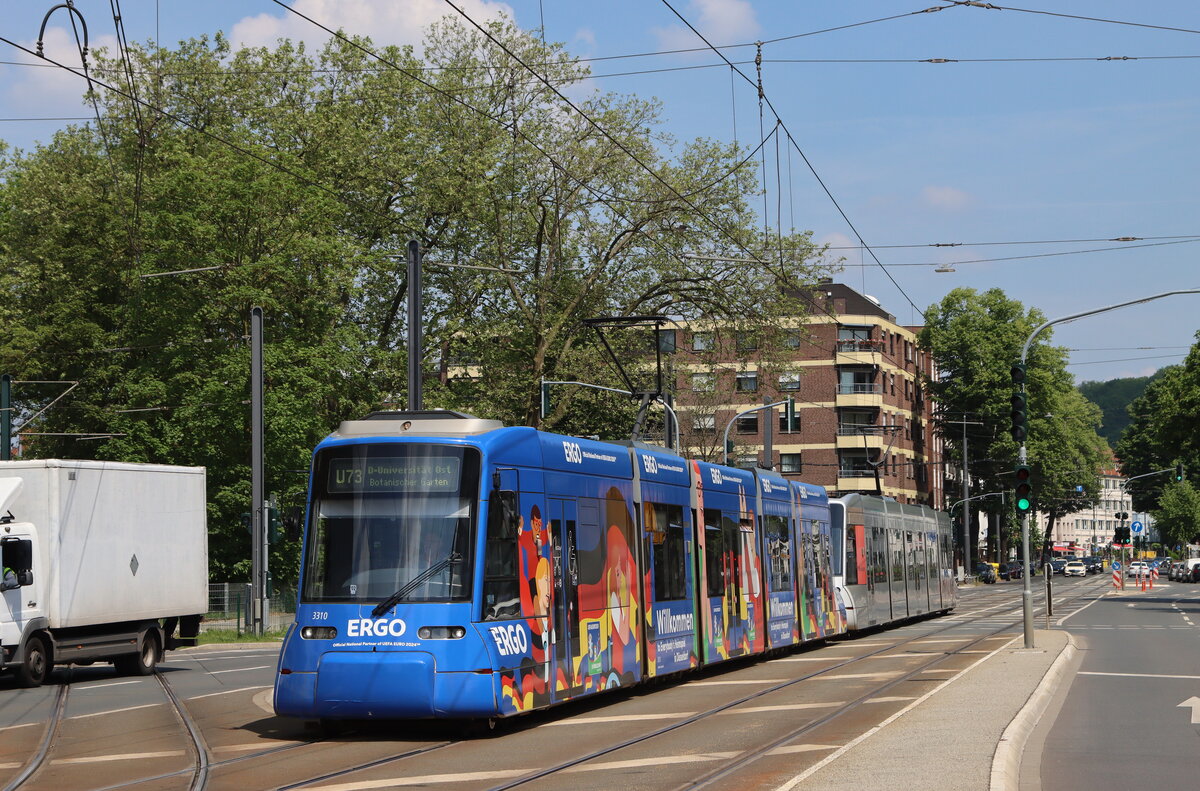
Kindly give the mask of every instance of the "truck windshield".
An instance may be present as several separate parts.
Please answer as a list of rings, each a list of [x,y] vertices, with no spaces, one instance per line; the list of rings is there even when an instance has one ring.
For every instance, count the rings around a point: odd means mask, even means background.
[[[476,449],[432,444],[380,443],[337,446],[318,453],[312,484],[313,492],[303,582],[304,602],[380,602],[403,590],[399,602],[468,600],[471,594],[473,536],[479,492],[479,453]]]

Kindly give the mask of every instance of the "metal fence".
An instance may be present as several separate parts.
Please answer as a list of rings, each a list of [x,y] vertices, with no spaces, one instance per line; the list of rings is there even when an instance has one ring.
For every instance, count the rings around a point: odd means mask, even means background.
[[[239,634],[248,630],[250,613],[251,587],[249,583],[209,583],[208,610],[201,629],[236,629]],[[278,589],[273,591],[270,600],[270,612],[267,626],[268,630],[283,629],[293,620],[296,606],[296,591],[292,589]]]

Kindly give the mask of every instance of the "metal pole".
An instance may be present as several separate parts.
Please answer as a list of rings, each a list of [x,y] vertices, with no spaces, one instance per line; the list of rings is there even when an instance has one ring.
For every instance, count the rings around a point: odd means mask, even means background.
[[[963,506],[964,570],[964,580],[972,569],[970,562],[971,557],[970,536],[971,510],[969,504],[970,500],[969,489],[967,422],[963,420],[963,479],[962,486],[964,502]]]
[[[251,458],[252,476],[251,509],[252,531],[252,614],[250,619],[254,634],[262,634],[266,615],[266,586],[267,560],[264,517],[263,418],[263,364],[262,355],[263,311],[261,307],[253,307],[250,312],[251,326],[251,427],[252,439]]]
[[[11,398],[11,386],[12,376],[5,374],[0,377],[0,460],[6,461],[11,460],[11,427],[12,421]]]
[[[421,251],[419,242],[413,240],[408,243],[407,282],[408,362],[407,366],[408,384],[408,410],[417,411],[423,408],[421,365],[423,350],[422,325]]]
[[[1200,293],[1200,288],[1166,292],[1139,299],[1069,315],[1050,320],[1037,327],[1026,340],[1021,352],[1020,361],[1023,366],[1026,362],[1029,349],[1037,336],[1044,330],[1052,325],[1104,312],[1118,308],[1147,302],[1174,295]],[[1025,648],[1034,648],[1032,605],[1032,591],[1029,583],[1028,564],[1029,534],[1029,519],[1027,513],[1023,519],[1022,538],[1026,553],[1025,586],[1023,593],[1023,605],[1025,629],[1024,640]],[[1027,463],[1026,442],[1022,440],[1019,452],[1020,463],[1023,465]]]
[[[773,461],[773,434],[774,410],[769,404],[771,400],[769,396],[763,396],[764,405],[768,405],[765,410],[764,443],[764,457],[762,465],[763,469],[771,470],[774,468]]]

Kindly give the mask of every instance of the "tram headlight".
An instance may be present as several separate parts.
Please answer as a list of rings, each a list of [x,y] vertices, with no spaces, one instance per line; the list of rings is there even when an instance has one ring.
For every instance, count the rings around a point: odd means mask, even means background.
[[[331,626],[306,626],[301,628],[300,634],[303,639],[316,640],[327,640],[334,639],[337,635],[337,631],[335,627]]]
[[[422,639],[462,639],[465,635],[465,628],[460,626],[423,626],[418,629],[418,636]]]

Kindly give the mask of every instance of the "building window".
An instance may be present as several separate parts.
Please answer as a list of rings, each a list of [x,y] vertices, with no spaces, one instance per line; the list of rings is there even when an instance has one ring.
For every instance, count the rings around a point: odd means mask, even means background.
[[[676,334],[674,330],[660,329],[657,332],[658,350],[662,353],[670,354],[676,352]]]
[[[737,418],[736,423],[736,431],[740,434],[758,434],[758,413],[753,414],[744,416]]]
[[[758,388],[758,376],[757,372],[738,372],[736,375],[736,391],[744,393],[747,392],[756,392]]]
[[[708,351],[713,349],[714,343],[714,337],[712,332],[695,332],[692,336],[692,349],[695,351]]]
[[[692,426],[694,431],[700,433],[715,433],[715,415],[704,415],[692,414]]]
[[[715,374],[711,373],[697,373],[692,375],[692,390],[698,392],[712,392],[715,386]]]
[[[784,410],[780,413],[779,420],[779,430],[784,433],[797,433],[801,431],[801,421],[798,411],[789,425],[786,410]]]
[[[784,333],[782,340],[782,345],[784,349],[791,350],[797,350],[801,347],[802,341],[802,336],[800,332],[793,330],[789,330]]]
[[[801,374],[797,373],[784,373],[779,375],[779,390],[784,391],[796,391],[800,390],[800,382]]]
[[[783,473],[803,473],[801,453],[780,453],[780,471]]]
[[[840,369],[838,393],[843,395],[848,394],[880,393],[879,385],[874,383],[874,371],[870,369]]]
[[[841,352],[878,351],[882,350],[883,341],[876,342],[871,339],[872,326],[842,326],[838,328],[837,350]]]
[[[757,350],[758,346],[756,333],[748,331],[738,331],[736,334],[736,350],[739,352],[744,352]]]

